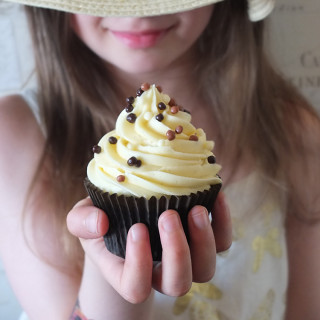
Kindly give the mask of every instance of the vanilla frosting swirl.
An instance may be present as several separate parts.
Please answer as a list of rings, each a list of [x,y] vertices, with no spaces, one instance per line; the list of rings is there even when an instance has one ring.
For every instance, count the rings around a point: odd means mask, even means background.
[[[222,167],[212,161],[214,157],[212,152],[214,145],[213,141],[207,141],[203,130],[195,128],[191,123],[191,115],[187,112],[169,107],[170,97],[157,89],[154,84],[150,88],[135,98],[132,104],[133,110],[123,110],[118,117],[115,129],[102,137],[98,144],[100,150],[94,154],[94,158],[88,164],[87,173],[89,180],[100,189],[107,192],[149,198],[153,196],[159,197],[163,195],[186,195],[209,189],[211,185],[221,183],[221,179],[216,175]],[[137,165],[128,165],[128,159],[132,158],[141,162]],[[174,133],[178,126],[183,128],[182,133]],[[164,103],[159,109],[160,102]],[[112,136],[113,143],[109,143]]]

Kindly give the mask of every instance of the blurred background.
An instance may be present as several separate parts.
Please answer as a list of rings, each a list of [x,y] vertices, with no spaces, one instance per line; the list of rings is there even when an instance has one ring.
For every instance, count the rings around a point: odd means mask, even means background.
[[[320,113],[320,0],[277,0],[276,8],[268,20],[269,26],[268,39],[268,50],[275,64],[286,77],[295,84]],[[34,85],[33,62],[30,39],[28,34],[26,22],[21,6],[0,1],[0,96],[14,93]],[[15,299],[14,294],[10,288],[0,261],[0,320],[17,320],[21,312],[21,308]]]

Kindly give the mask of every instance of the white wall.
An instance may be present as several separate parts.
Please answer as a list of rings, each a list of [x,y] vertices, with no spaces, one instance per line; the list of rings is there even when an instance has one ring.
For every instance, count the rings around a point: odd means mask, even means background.
[[[310,100],[320,112],[320,0],[278,0],[276,7],[270,18],[271,26],[270,49],[279,67],[287,77],[293,81]],[[26,22],[21,9],[17,6],[0,1],[0,96],[19,90],[33,83],[33,80],[29,81],[33,64],[33,60],[30,51],[30,40],[28,36]],[[0,266],[0,319],[9,320],[16,320],[19,313],[19,307],[13,298],[13,294],[10,290],[1,265]]]

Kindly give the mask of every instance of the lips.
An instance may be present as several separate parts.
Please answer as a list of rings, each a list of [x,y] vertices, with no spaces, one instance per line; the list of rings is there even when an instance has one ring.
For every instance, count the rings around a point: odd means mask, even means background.
[[[154,30],[139,32],[117,31],[111,31],[111,32],[120,42],[129,47],[135,49],[140,49],[149,48],[155,46],[159,41],[167,32],[170,29],[165,29],[163,30]]]

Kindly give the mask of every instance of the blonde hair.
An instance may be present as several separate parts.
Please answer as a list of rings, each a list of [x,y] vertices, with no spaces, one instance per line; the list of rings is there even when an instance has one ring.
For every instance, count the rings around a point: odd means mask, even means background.
[[[199,89],[210,104],[219,126],[219,140],[224,147],[220,156],[222,163],[228,159],[232,159],[231,163],[237,163],[246,151],[252,153],[261,171],[272,180],[282,177],[284,186],[288,180],[284,173],[287,162],[295,152],[300,140],[299,135],[301,109],[319,122],[317,115],[301,95],[273,69],[265,55],[263,39],[264,22],[251,23],[247,16],[247,0],[226,0],[216,4],[210,23],[197,43],[202,56],[196,69],[199,77]],[[34,42],[39,90],[39,102],[42,120],[46,129],[47,139],[44,155],[52,157],[54,166],[53,179],[56,197],[63,200],[61,212],[56,218],[65,225],[65,215],[75,202],[85,196],[82,182],[86,174],[86,166],[91,156],[91,148],[107,130],[112,128],[116,116],[119,110],[114,106],[120,106],[117,98],[119,90],[109,78],[103,61],[81,42],[70,27],[70,14],[46,9],[27,7],[27,11]]]

